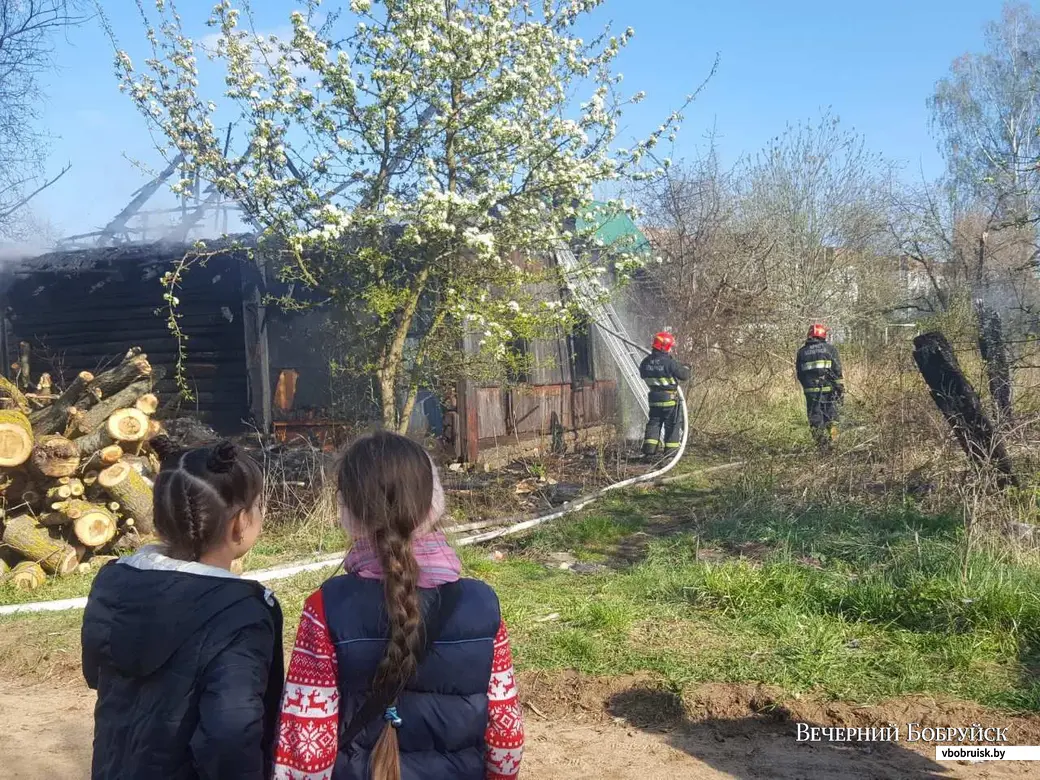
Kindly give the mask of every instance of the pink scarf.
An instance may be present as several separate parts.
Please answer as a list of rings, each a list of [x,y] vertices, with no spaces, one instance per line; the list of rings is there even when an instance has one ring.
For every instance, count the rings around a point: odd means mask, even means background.
[[[419,588],[432,588],[459,580],[461,569],[461,562],[444,534],[439,532],[434,532],[416,536],[412,541],[412,550],[421,570],[418,583]],[[383,579],[383,571],[374,547],[369,540],[359,538],[348,551],[344,564],[345,571],[366,579]]]

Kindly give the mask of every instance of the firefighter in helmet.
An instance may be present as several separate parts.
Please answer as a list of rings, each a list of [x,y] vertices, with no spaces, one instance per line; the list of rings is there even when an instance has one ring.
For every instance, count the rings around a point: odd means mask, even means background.
[[[828,330],[824,325],[816,323],[809,330],[807,340],[797,353],[796,362],[797,377],[805,393],[808,422],[815,441],[822,450],[828,449],[837,437],[837,423],[844,392],[842,369],[838,352],[835,346],[827,342]]]
[[[678,382],[690,379],[690,369],[680,364],[671,354],[675,341],[674,336],[667,332],[660,332],[654,336],[652,352],[643,359],[640,365],[640,377],[648,384],[650,410],[643,443],[643,454],[649,460],[654,458],[662,444],[666,452],[676,450],[680,446],[681,430],[679,423],[679,409]]]

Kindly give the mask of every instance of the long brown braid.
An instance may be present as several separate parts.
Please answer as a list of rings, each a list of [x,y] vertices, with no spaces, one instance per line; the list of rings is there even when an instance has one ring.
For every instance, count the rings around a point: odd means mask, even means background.
[[[374,675],[373,690],[380,690],[385,686],[398,694],[416,671],[416,656],[422,640],[422,620],[418,589],[419,567],[412,550],[412,536],[429,515],[433,497],[433,468],[429,457],[422,447],[403,436],[383,431],[357,440],[344,455],[337,478],[340,498],[358,528],[374,546],[384,572],[384,591],[389,630],[387,650]],[[372,756],[372,780],[400,780],[399,750],[396,728],[388,722],[384,727]]]

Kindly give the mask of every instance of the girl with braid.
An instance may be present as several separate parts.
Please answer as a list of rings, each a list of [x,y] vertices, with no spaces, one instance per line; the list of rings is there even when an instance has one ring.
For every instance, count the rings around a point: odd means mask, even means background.
[[[264,586],[231,574],[230,565],[254,546],[262,526],[262,474],[255,462],[229,442],[182,451],[163,438],[152,441],[162,463],[154,485],[154,524],[161,543],[144,547],[135,554],[110,563],[99,571],[88,599],[82,628],[83,672],[89,686],[97,691],[92,778],[98,780],[267,780],[273,773],[273,753],[283,675],[280,608]]]
[[[343,456],[338,475],[339,519],[353,541],[343,566],[347,573],[329,580],[306,600],[283,694],[275,773],[277,780],[513,780],[518,774],[524,736],[507,632],[501,618],[497,596],[486,583],[460,577],[460,561],[437,526],[444,511],[444,495],[433,463],[422,447],[403,436],[381,431],[356,441]]]

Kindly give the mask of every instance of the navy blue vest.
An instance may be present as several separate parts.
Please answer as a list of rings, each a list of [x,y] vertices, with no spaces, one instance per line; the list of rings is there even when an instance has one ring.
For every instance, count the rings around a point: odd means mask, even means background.
[[[485,780],[485,733],[488,721],[487,691],[492,669],[494,638],[501,622],[497,596],[488,585],[478,580],[462,579],[460,600],[432,648],[396,704],[403,723],[398,732],[402,780]],[[366,701],[376,667],[384,655],[388,633],[382,582],[345,574],[327,581],[322,587],[325,612],[338,663],[341,720],[345,725]],[[355,739],[353,756],[341,744],[332,780],[370,780],[369,758],[385,723],[379,719],[366,726]],[[434,591],[421,590],[424,616],[433,600]]]

